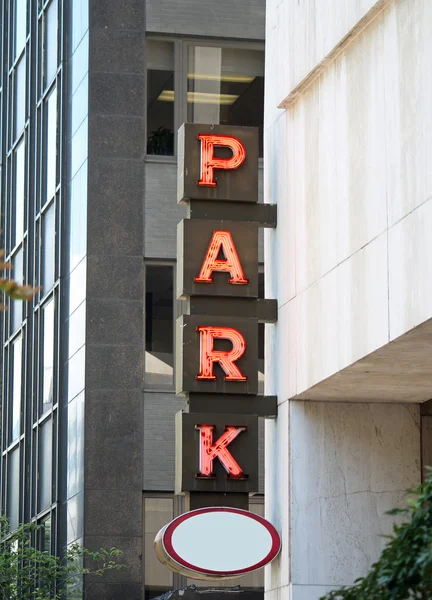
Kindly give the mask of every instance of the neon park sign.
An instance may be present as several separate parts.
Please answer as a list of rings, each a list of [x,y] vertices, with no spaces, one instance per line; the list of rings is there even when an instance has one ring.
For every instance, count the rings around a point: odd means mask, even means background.
[[[276,227],[276,206],[258,204],[258,161],[259,133],[257,128],[185,124],[179,129],[178,202],[187,204],[189,217],[179,222],[177,241],[177,297],[186,301],[186,309],[176,324],[176,393],[187,397],[189,411],[177,414],[176,435],[176,493],[234,492],[251,494],[258,490],[258,416],[276,416],[277,399],[258,395],[258,323],[276,321],[276,301],[259,299],[258,231],[261,226]]]
[[[258,204],[258,161],[259,133],[257,128],[185,124],[179,129],[178,150],[178,202],[188,205],[188,217],[179,222],[177,236],[177,298],[184,300],[185,310],[176,322],[176,393],[187,398],[187,409],[176,414],[176,494],[186,494],[191,511],[168,524],[156,537],[155,546],[157,557],[172,570],[202,579],[240,576],[265,565],[276,556],[280,546],[279,537],[271,524],[246,510],[223,507],[235,493],[236,504],[247,508],[249,495],[258,492],[258,417],[276,417],[277,397],[258,395],[258,330],[260,322],[275,322],[277,317],[277,301],[259,298],[258,232],[260,227],[276,227],[276,206]],[[202,539],[212,539],[203,553]]]

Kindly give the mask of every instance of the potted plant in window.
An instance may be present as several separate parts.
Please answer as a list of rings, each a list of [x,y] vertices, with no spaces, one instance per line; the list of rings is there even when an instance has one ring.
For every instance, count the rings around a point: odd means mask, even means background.
[[[151,132],[148,138],[147,145],[147,153],[154,155],[173,155],[174,145],[174,135],[171,129],[164,126],[160,126],[155,130]]]

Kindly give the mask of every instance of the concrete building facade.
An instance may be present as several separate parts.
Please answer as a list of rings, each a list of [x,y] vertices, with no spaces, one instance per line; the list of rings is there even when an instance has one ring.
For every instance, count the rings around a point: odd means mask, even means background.
[[[404,491],[420,482],[422,465],[430,464],[431,428],[429,401],[432,397],[431,356],[431,278],[432,182],[430,170],[432,135],[430,68],[432,46],[428,30],[432,20],[432,5],[426,0],[366,0],[358,2],[299,2],[268,0],[266,22],[265,158],[264,201],[278,204],[278,229],[265,231],[266,295],[278,299],[278,323],[266,327],[266,393],[276,393],[279,404],[278,420],[266,422],[266,516],[283,532],[283,553],[266,571],[266,595],[268,599],[316,600],[334,587],[352,584],[356,578],[366,574],[386,542],[380,535],[391,533],[392,518],[384,512],[404,504]]]
[[[263,126],[265,0],[210,2],[206,0],[3,0],[0,5],[0,108],[2,228],[7,255],[14,267],[13,277],[42,287],[30,304],[11,305],[2,320],[3,363],[1,505],[13,525],[30,520],[45,524],[45,535],[36,543],[58,554],[66,544],[77,541],[92,549],[115,546],[123,551],[126,568],[93,581],[80,582],[84,599],[147,599],[188,582],[159,565],[151,548],[156,531],[184,509],[174,497],[174,414],[185,405],[174,393],[173,331],[179,308],[175,298],[176,225],[185,214],[176,203],[176,130],[185,121]],[[257,597],[263,596],[263,573],[241,581]],[[263,472],[260,496],[251,500],[251,509],[263,512]]]

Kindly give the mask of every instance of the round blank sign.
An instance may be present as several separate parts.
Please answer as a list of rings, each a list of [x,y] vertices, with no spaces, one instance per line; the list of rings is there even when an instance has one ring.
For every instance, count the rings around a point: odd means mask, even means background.
[[[165,526],[157,535],[154,542],[156,554],[159,560],[172,570],[196,579],[214,579],[239,577],[264,566],[277,556],[281,544],[279,535],[273,525],[261,517],[250,512],[228,507],[211,507],[188,512],[178,517]]]

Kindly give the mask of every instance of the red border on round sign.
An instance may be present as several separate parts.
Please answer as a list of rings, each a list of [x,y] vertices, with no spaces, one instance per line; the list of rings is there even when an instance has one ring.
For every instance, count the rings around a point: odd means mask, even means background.
[[[197,509],[186,513],[176,518],[166,526],[162,539],[163,545],[167,554],[176,562],[182,566],[197,573],[222,576],[231,576],[249,573],[258,569],[271,562],[278,554],[281,548],[281,542],[279,534],[272,524],[260,516],[245,510],[227,507],[208,507],[210,508]],[[271,536],[272,542],[271,548],[267,555],[261,561],[244,569],[228,571],[217,571],[208,569],[204,569],[186,561],[174,550],[172,543],[172,537],[177,527],[186,520],[197,515],[210,512],[228,512],[243,515],[257,521],[267,529]]]

